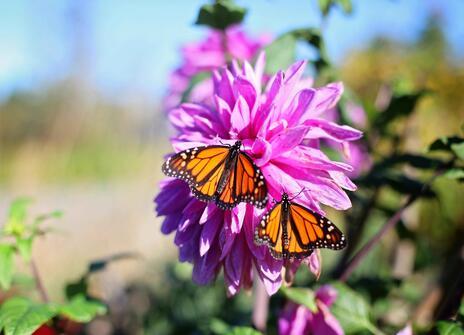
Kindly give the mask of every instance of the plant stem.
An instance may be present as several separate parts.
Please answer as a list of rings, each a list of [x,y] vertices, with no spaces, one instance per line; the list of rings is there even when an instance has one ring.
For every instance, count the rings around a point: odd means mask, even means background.
[[[421,191],[415,194],[411,194],[406,201],[394,215],[388,220],[377,234],[373,236],[369,242],[362,247],[349,263],[339,278],[340,281],[345,282],[352,273],[357,267],[360,263],[368,254],[372,249],[379,241],[385,233],[395,226],[400,220],[401,216],[408,207],[418,199],[419,199],[424,192],[429,189],[434,180],[445,172],[447,168],[453,166],[454,162],[454,158],[447,163],[432,176],[426,184],[424,184]]]
[[[252,322],[255,328],[261,332],[265,333],[266,329],[268,313],[269,305],[269,297],[263,284],[255,270],[254,283],[254,300],[252,318]]]
[[[48,296],[45,288],[42,281],[35,262],[32,258],[30,264],[32,273],[35,280],[36,286],[37,289],[41,297],[42,301],[46,303],[49,302]]]
[[[392,228],[400,221],[401,217],[405,210],[407,208],[417,199],[419,198],[419,195],[411,195],[404,204],[384,225],[371,239],[368,243],[364,245],[358,253],[354,256],[345,269],[339,278],[340,281],[345,282],[352,273],[357,267],[360,263],[369,253],[372,249],[388,231]]]

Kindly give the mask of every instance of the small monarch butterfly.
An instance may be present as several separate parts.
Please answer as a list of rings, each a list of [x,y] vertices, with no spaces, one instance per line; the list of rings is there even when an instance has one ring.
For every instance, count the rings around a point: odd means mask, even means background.
[[[346,241],[345,237],[342,233],[331,221],[315,212],[299,204],[290,201],[287,193],[283,193],[281,201],[275,204],[262,218],[255,231],[255,243],[259,245],[267,245],[273,257],[277,259],[301,259],[311,255],[312,251],[317,248],[342,249],[346,246]]]
[[[168,176],[178,178],[188,183],[194,196],[202,201],[215,201],[218,207],[222,209],[231,209],[241,202],[251,203],[259,208],[264,208],[267,203],[267,187],[263,174],[248,155],[240,150],[241,142],[237,141],[234,145],[215,145],[193,148],[178,153],[167,159],[162,168],[163,172]]]

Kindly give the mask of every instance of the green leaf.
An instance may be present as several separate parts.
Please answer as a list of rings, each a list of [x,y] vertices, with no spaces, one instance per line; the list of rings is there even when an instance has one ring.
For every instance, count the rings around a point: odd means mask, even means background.
[[[280,70],[284,70],[294,62],[295,58],[296,39],[293,35],[289,34],[285,34],[277,39],[265,48],[266,56],[266,69],[265,69],[267,73],[275,73]]]
[[[458,324],[458,323],[446,321],[438,321],[436,325],[439,334],[442,335],[464,335],[464,330],[461,325]]]
[[[452,136],[450,137],[442,137],[438,139],[431,143],[429,147],[429,151],[452,151],[451,145],[461,144],[464,143],[464,139],[460,137],[456,136]]]
[[[419,91],[419,92],[408,94],[404,94],[393,96],[388,107],[383,112],[379,113],[374,122],[374,127],[375,127],[381,130],[385,129],[387,125],[391,122],[401,117],[405,117],[411,114],[415,109],[415,107],[420,99],[425,93],[425,91]]]
[[[201,7],[195,24],[200,25],[206,25],[213,28],[223,30],[232,25],[242,22],[246,14],[246,9],[237,5],[231,0],[218,0],[213,4],[208,4]]]
[[[69,283],[65,286],[65,294],[68,299],[71,299],[77,295],[86,294],[88,289],[88,277],[86,272],[78,281],[77,281]]]
[[[345,14],[350,14],[352,11],[352,7],[351,0],[319,0],[318,3],[319,3],[319,7],[323,16],[327,16],[329,13],[332,7],[336,5],[340,6]]]
[[[248,327],[233,327],[230,331],[225,334],[228,335],[261,335],[262,333],[252,328]]]
[[[464,169],[460,168],[453,168],[448,170],[442,175],[445,177],[451,179],[455,179],[464,180]]]
[[[304,288],[288,288],[282,287],[281,290],[284,295],[290,300],[298,304],[306,307],[313,312],[317,312],[317,307],[314,293],[312,290]]]
[[[56,314],[56,309],[52,306],[45,304],[38,304],[24,298],[15,297],[6,301],[0,308],[0,330],[4,331],[5,335],[30,335],[43,324],[53,318]]]
[[[332,6],[332,1],[330,0],[320,0],[318,1],[320,10],[323,16],[327,16],[330,10],[331,4]]]
[[[451,144],[451,149],[459,159],[464,160],[464,143],[461,143],[457,144]]]
[[[5,290],[10,288],[13,276],[13,269],[14,263],[13,265],[14,250],[13,246],[4,244],[0,244],[0,287]]]
[[[19,198],[14,200],[10,207],[7,221],[4,230],[8,234],[16,236],[20,236],[24,233],[25,229],[25,220],[27,215],[27,211],[28,207],[32,201],[30,198]]]
[[[28,237],[30,238],[21,238],[17,239],[16,245],[21,256],[24,260],[25,262],[29,262],[31,258],[32,250],[32,244],[33,240],[32,237]]]
[[[338,0],[338,2],[345,14],[351,14],[352,12],[352,5],[351,0]]]
[[[440,166],[444,164],[444,162],[438,159],[430,158],[425,156],[414,154],[406,153],[398,154],[388,157],[376,164],[372,169],[377,171],[388,168],[398,164],[407,164],[413,167],[421,169],[435,169]]]
[[[83,295],[78,295],[73,298],[69,303],[60,307],[59,309],[59,313],[74,321],[84,323],[90,322],[94,318],[99,315],[102,315],[106,313],[106,306],[99,302],[87,300]]]
[[[370,307],[363,297],[344,284],[340,283],[335,283],[334,286],[338,291],[338,295],[336,300],[330,309],[340,323],[343,329],[347,333],[355,333],[367,330],[373,333],[379,333],[378,329],[371,322],[369,313]]]
[[[378,187],[386,185],[390,187],[394,190],[402,194],[419,195],[419,193],[421,197],[432,198],[436,196],[435,192],[428,187],[420,181],[407,176],[403,174],[395,173],[388,171],[383,171],[379,173],[375,172],[368,175],[358,180],[358,183],[363,185],[367,187],[371,187],[375,186]]]

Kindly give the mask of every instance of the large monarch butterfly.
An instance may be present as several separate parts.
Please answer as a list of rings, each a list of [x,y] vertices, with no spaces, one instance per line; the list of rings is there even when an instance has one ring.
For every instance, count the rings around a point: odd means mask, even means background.
[[[168,176],[178,178],[188,183],[194,196],[203,201],[215,201],[218,207],[222,209],[231,209],[241,202],[251,203],[259,208],[264,208],[267,203],[267,186],[263,175],[259,168],[255,165],[249,156],[240,150],[241,142],[237,141],[234,145],[215,145],[193,148],[178,153],[167,159],[162,168],[163,172]]]
[[[273,257],[277,259],[300,259],[311,255],[312,251],[317,248],[342,249],[346,246],[346,239],[340,230],[328,219],[311,210],[289,200],[287,193],[283,193],[281,201],[276,203],[262,218],[255,231],[255,243],[259,245],[267,245],[270,250]]]

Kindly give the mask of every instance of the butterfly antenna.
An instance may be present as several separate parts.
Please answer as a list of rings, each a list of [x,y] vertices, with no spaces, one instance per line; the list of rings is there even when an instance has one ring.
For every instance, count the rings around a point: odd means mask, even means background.
[[[293,196],[291,200],[294,200],[296,198],[302,193],[306,191],[307,190],[303,187],[300,191],[299,193],[298,193],[294,196]]]

